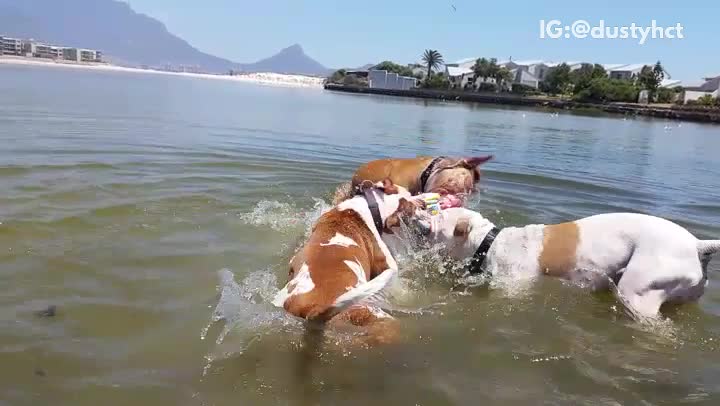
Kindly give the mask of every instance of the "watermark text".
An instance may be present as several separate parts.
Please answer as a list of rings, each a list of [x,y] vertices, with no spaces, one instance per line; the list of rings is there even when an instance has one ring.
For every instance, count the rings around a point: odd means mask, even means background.
[[[668,26],[662,26],[658,24],[656,20],[652,20],[650,25],[640,25],[634,22],[630,25],[620,26],[606,24],[605,20],[599,20],[597,24],[593,25],[589,22],[585,20],[576,20],[569,24],[565,24],[559,20],[539,20],[540,35],[540,39],[584,39],[588,38],[599,39],[637,39],[639,45],[643,45],[650,39],[685,39],[684,26],[680,23]]]

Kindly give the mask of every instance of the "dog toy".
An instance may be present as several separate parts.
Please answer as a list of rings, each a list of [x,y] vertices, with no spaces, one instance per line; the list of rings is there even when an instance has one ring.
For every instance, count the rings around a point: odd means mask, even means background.
[[[440,200],[441,196],[436,193],[428,193],[423,196],[423,200],[425,203],[426,209],[430,215],[435,215],[440,214],[441,208],[440,204]]]

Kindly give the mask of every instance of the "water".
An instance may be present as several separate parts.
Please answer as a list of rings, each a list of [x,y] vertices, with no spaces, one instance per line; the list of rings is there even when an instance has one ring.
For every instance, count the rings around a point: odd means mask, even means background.
[[[510,296],[485,285],[469,286],[439,274],[434,256],[423,252],[403,260],[403,283],[410,293],[399,302],[402,344],[372,349],[349,347],[345,333],[330,334],[322,354],[301,371],[303,325],[269,305],[271,296],[284,282],[289,256],[327,204],[333,191],[362,162],[381,156],[495,153],[497,160],[486,166],[482,193],[472,204],[501,226],[559,221],[602,212],[640,211],[675,219],[701,237],[720,237],[720,205],[718,201],[720,127],[667,121],[551,112],[334,93],[152,75],[83,72],[74,70],[0,66],[0,336],[0,404],[135,405],[196,405],[395,404],[399,405],[490,404],[717,404],[720,399],[720,260],[710,263],[710,288],[699,303],[666,310],[668,321],[649,328],[629,321],[610,294],[592,294],[547,278],[521,296]],[[36,312],[56,304],[56,317],[39,317]]]

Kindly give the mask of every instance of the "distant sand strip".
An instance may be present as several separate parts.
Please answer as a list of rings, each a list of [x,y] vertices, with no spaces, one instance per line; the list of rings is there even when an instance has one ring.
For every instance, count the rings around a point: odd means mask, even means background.
[[[322,88],[323,79],[321,78],[299,75],[294,75],[271,73],[255,73],[239,74],[234,76],[209,74],[191,73],[171,72],[148,69],[130,68],[104,64],[91,64],[69,63],[46,61],[39,61],[26,58],[12,57],[0,57],[0,64],[44,66],[51,67],[83,69],[99,71],[110,71],[134,73],[154,74],[178,76],[207,79],[233,81],[268,85],[292,87]]]

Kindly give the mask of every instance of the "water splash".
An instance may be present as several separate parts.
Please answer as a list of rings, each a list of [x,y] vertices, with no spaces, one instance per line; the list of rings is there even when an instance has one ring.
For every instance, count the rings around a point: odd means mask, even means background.
[[[277,231],[287,233],[304,230],[307,235],[312,226],[322,214],[331,209],[331,207],[326,201],[316,198],[312,198],[314,204],[310,209],[299,207],[289,202],[271,201],[265,200],[258,202],[251,212],[239,214],[239,218],[247,224],[258,226],[268,226]]]
[[[219,299],[207,326],[202,329],[200,335],[201,340],[207,339],[213,327],[222,322],[222,329],[217,336],[211,353],[206,355],[206,363],[203,374],[207,373],[213,361],[242,353],[254,342],[264,335],[273,333],[289,327],[298,326],[299,322],[286,314],[283,310],[273,307],[270,303],[277,289],[277,279],[272,269],[261,270],[250,273],[240,283],[236,282],[234,274],[228,269],[220,269],[218,273],[219,283],[218,287]],[[231,332],[239,334],[237,339],[233,339],[232,350],[223,352],[219,349]]]
[[[644,316],[632,310],[628,303],[628,301],[619,290],[616,283],[611,279],[609,279],[609,287],[620,304],[620,309],[616,306],[611,306],[612,311],[619,314],[622,313],[628,318],[626,323],[629,327],[638,331],[644,333],[645,338],[652,342],[652,345],[656,344],[665,345],[682,345],[682,340],[678,328],[670,318],[665,317],[660,314],[656,317],[650,317]]]
[[[219,293],[219,300],[211,316],[211,321],[201,332],[201,339],[206,339],[210,328],[217,322],[224,321],[224,325],[216,340],[216,344],[220,344],[231,330],[251,326],[255,328],[267,326],[279,318],[281,312],[274,311],[269,303],[276,290],[277,281],[274,273],[270,270],[257,271],[250,274],[239,283],[235,282],[235,275],[228,269],[222,269],[218,271],[219,283],[218,287]]]

